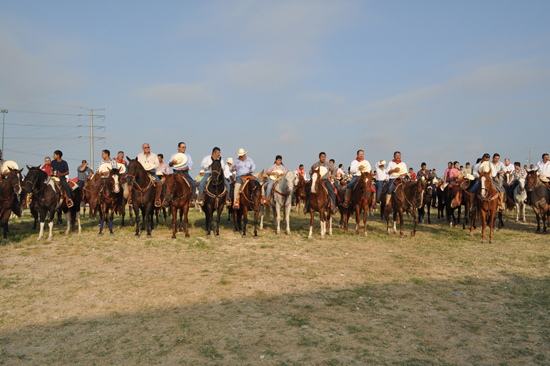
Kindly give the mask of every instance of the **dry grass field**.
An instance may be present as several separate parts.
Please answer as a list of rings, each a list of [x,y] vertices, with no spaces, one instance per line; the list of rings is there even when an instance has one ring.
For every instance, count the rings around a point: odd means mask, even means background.
[[[442,222],[420,225],[417,237],[386,236],[379,217],[369,218],[369,238],[334,229],[334,235],[320,241],[317,221],[314,239],[307,240],[309,219],[303,215],[292,214],[291,237],[277,236],[271,224],[255,239],[234,234],[224,212],[221,238],[205,238],[204,215],[191,212],[191,238],[170,239],[172,230],[161,226],[153,232],[153,238],[135,237],[132,227],[121,228],[117,217],[114,235],[97,236],[97,224],[83,220],[83,234],[62,235],[65,227],[55,226],[53,242],[36,242],[37,232],[32,230],[29,215],[11,222],[10,243],[0,245],[0,363],[14,365],[152,365],[550,365],[550,252],[548,236],[535,234],[534,216],[530,213],[527,224],[516,223],[510,214],[505,217],[506,228],[495,233],[495,244],[481,244],[479,228],[473,239],[459,228],[450,228]],[[413,227],[408,217],[405,228],[407,236]]]

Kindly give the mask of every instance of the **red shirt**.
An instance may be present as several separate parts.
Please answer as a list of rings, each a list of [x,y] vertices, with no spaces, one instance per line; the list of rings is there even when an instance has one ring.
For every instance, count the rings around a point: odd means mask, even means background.
[[[125,167],[127,163],[127,161],[123,159],[121,160],[120,160],[117,158],[113,159],[118,163],[123,164]]]
[[[51,174],[51,165],[43,165],[40,169],[46,172],[48,175],[49,177]]]

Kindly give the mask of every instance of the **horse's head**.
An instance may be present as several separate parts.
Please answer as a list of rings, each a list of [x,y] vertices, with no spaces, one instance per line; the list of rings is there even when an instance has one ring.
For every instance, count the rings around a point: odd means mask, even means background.
[[[264,170],[262,170],[257,176],[258,180],[262,183],[266,183],[269,179],[268,175],[266,174]]]
[[[284,177],[285,183],[286,181],[285,186],[287,190],[287,192],[292,192],[295,185],[295,183],[297,180],[293,172],[288,171],[285,175]]]
[[[525,185],[526,179],[521,177],[518,180],[518,185],[517,187],[519,188],[520,192],[524,192],[525,190]]]
[[[183,178],[182,174],[171,174],[167,176],[166,177],[166,181],[165,179],[164,185],[166,189],[163,202],[162,201],[162,206],[166,208],[170,206],[170,204],[173,200],[174,194],[176,190],[177,186],[177,182],[179,178],[183,184]]]
[[[109,178],[111,181],[113,188],[114,193],[119,193],[120,191],[120,177],[119,170],[117,169],[112,169],[110,173],[110,177]]]
[[[320,167],[316,167],[318,168],[313,169],[311,175],[311,193],[316,193],[316,191],[321,182]]]
[[[452,199],[451,204],[451,208],[455,208],[461,205],[462,201],[462,197],[463,191],[460,186],[461,185],[456,185],[449,189],[451,190],[450,195]]]
[[[260,211],[261,207],[262,195],[262,191],[260,183],[259,183],[254,180],[253,180],[248,184],[252,183],[252,185],[250,189],[252,190],[251,194],[254,210],[256,212]]]
[[[527,175],[525,189],[526,187],[527,192],[531,192],[537,187],[538,183],[538,174],[537,176],[538,168],[537,170],[533,170],[529,171]]]
[[[491,170],[489,168],[488,172],[487,170],[480,170],[478,171],[479,175],[479,181],[481,186],[480,195],[481,197],[486,198],[490,192],[491,193],[492,193],[493,185],[491,174]],[[488,191],[491,190],[491,192]]]
[[[211,184],[217,185],[221,183],[223,183],[224,177],[223,167],[222,167],[221,163],[221,159],[217,159],[212,162],[211,167]]]
[[[34,167],[30,166],[27,165],[28,172],[23,182],[25,190],[27,193],[31,193],[35,187],[40,185],[40,179],[41,175],[43,175],[47,178],[47,174],[41,170],[39,166]]]
[[[136,159],[131,159],[127,156],[128,163],[127,170],[127,179],[128,185],[133,185],[136,179],[136,177],[140,175],[140,169],[144,171],[142,166],[138,161],[136,156]]]
[[[414,194],[414,202],[416,206],[417,207],[421,207],[423,206],[423,202],[425,190],[425,184],[426,183],[421,180],[415,180],[417,181],[413,181],[415,185],[413,190]]]
[[[9,185],[15,194],[19,195],[22,191],[22,187],[21,185],[22,181],[21,172],[23,169],[19,170],[8,167],[9,171],[5,175],[4,181],[6,182],[5,184]]]

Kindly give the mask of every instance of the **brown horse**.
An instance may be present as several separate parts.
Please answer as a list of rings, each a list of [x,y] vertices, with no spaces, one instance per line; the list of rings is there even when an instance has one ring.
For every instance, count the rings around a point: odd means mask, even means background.
[[[177,216],[179,211],[180,216],[179,231],[183,233],[183,221],[185,221],[185,237],[189,237],[188,214],[192,197],[191,193],[192,189],[183,176],[183,174],[177,173],[166,176],[165,184],[166,190],[164,199],[162,205],[163,209],[169,207],[172,215],[172,239],[176,239],[177,226]]]
[[[136,236],[140,236],[140,227],[139,223],[140,219],[140,210],[143,219],[141,230],[147,230],[147,237],[151,237],[151,231],[153,224],[153,216],[156,191],[155,184],[151,179],[149,175],[138,160],[127,157],[128,162],[127,173],[127,179],[128,185],[132,187],[132,204],[135,216],[136,224]]]
[[[426,185],[425,194],[422,206],[418,208],[418,219],[419,223],[424,223],[424,218],[426,215],[426,206],[427,208],[427,214],[428,224],[431,224],[431,214],[430,210],[432,206],[432,203],[436,200],[435,194],[435,190],[433,180],[433,176],[426,181]]]
[[[375,193],[372,192],[372,180],[373,176],[372,172],[363,172],[361,176],[357,179],[356,183],[352,189],[352,195],[349,208],[355,211],[356,221],[356,234],[360,236],[360,215],[363,211],[363,231],[365,236],[367,236],[367,217],[370,210],[375,202]],[[347,215],[346,214],[344,231],[347,232],[348,221],[351,213],[350,209]]]
[[[321,238],[324,240],[327,229],[327,220],[329,223],[329,234],[332,235],[332,220],[330,206],[330,199],[329,194],[321,179],[320,167],[312,170],[311,179],[311,191],[309,195],[308,201],[306,204],[309,209],[310,216],[311,214],[309,233],[308,238],[312,238],[312,233],[313,229],[315,212],[319,212],[320,218],[320,230]]]
[[[0,224],[3,229],[3,238],[7,243],[7,233],[9,232],[8,221],[13,211],[17,216],[21,217],[21,208],[16,195],[20,195],[22,192],[22,187],[21,185],[22,181],[21,172],[23,169],[19,170],[13,169],[10,167],[8,171],[3,171],[3,178],[0,182]]]
[[[300,211],[302,202],[305,202],[305,199],[307,188],[310,183],[309,181],[306,181],[304,177],[300,174],[298,174],[297,178],[295,181],[295,185],[293,197],[295,198],[296,212],[299,213]]]
[[[461,211],[463,191],[460,186],[460,182],[453,182],[448,184],[445,188],[443,192],[445,203],[446,214],[448,223],[451,228],[453,225],[460,224]],[[458,209],[458,220],[455,216],[454,211]]]
[[[487,169],[483,169],[483,171],[479,171],[479,181],[481,186],[480,190],[475,199],[480,220],[482,224],[482,243],[485,243],[486,237],[486,231],[487,224],[489,224],[490,230],[490,243],[493,243],[494,220],[497,215],[499,203],[499,191],[494,185],[492,180],[490,167]],[[475,216],[473,216],[471,220],[470,231],[470,236],[473,236],[473,232],[475,220]],[[487,215],[489,215],[489,223],[487,220]]]
[[[86,216],[85,215],[86,209],[86,203],[89,207],[89,221],[95,220],[97,216],[97,213],[99,209],[98,200],[99,196],[93,194],[93,183],[95,182],[88,178],[84,184],[82,190],[82,202],[84,209],[84,213],[82,217]]]
[[[242,236],[246,238],[246,229],[248,222],[248,211],[250,210],[254,211],[254,237],[257,237],[257,231],[258,217],[261,209],[262,191],[260,183],[254,180],[254,177],[242,177],[243,183],[240,190],[239,197],[240,205],[238,209],[234,209],[234,214],[235,232],[242,231]],[[245,185],[244,183],[245,179],[249,182]],[[245,222],[241,226],[241,221]]]
[[[541,229],[540,224],[541,218],[543,222],[543,233],[546,234],[547,230],[547,219],[550,227],[550,214],[549,210],[550,198],[550,190],[540,179],[537,174],[538,170],[537,170],[529,171],[526,180],[526,191],[531,193],[531,205],[536,215],[537,223],[537,228],[536,232],[540,233]]]
[[[407,212],[413,216],[414,222],[414,228],[411,233],[411,237],[415,236],[417,229],[418,219],[416,213],[417,209],[423,206],[424,197],[426,185],[428,183],[418,180],[398,184],[395,188],[391,197],[391,205],[393,212],[394,232],[396,232],[396,221],[399,217],[400,227],[400,236],[404,238],[403,227],[404,220],[403,217],[404,212]],[[387,234],[390,235],[389,222],[391,211],[384,207],[384,213],[387,224]]]
[[[113,222],[114,214],[123,203],[123,195],[120,188],[119,173],[118,169],[114,169],[105,175],[102,175],[99,181],[94,188],[94,193],[98,195],[100,219],[99,222],[99,235],[103,235],[103,229],[106,218],[109,226],[109,233],[113,235]]]

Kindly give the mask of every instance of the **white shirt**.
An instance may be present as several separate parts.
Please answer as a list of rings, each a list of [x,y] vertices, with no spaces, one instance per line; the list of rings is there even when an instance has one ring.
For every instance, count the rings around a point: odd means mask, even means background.
[[[537,164],[538,171],[537,174],[540,175],[547,177],[550,177],[550,161],[546,163],[543,163],[543,161],[539,161]]]
[[[137,156],[137,160],[142,164],[146,163],[150,163],[154,165],[154,169],[151,171],[156,171],[160,167],[160,163],[156,154],[152,153],[151,153],[147,156],[142,152]]]
[[[495,164],[491,161],[491,169],[492,167],[491,173],[491,177],[494,178],[496,177],[498,172],[501,171],[505,170],[505,167],[503,163],[501,162],[500,161]]]
[[[352,174],[354,176],[361,176],[361,172],[358,170],[358,166],[360,162],[355,159],[351,162],[350,167],[350,174]],[[360,163],[364,162],[368,163],[369,167],[370,165],[370,163],[366,160],[365,159]]]
[[[211,155],[209,155],[204,157],[201,163],[201,168],[204,169],[205,174],[207,173],[211,173],[211,169],[210,165],[211,165],[213,161]],[[224,166],[224,172],[225,170],[226,163],[223,160],[223,158],[220,159],[220,161],[223,168]]]
[[[402,175],[402,174],[406,174],[408,171],[405,163],[402,160],[399,164],[395,163],[393,160],[388,164],[387,171],[388,172],[398,166],[400,167],[400,172],[395,172],[389,175],[389,179],[395,179]]]
[[[229,179],[232,175],[233,181],[236,177],[236,171],[232,171],[230,166],[226,164],[224,168],[224,175],[225,179]]]
[[[379,161],[375,163],[376,177],[377,181],[384,181],[389,178],[386,172],[383,168],[380,168],[380,163]]]
[[[479,178],[479,170],[480,166],[483,161],[483,160],[481,161],[475,165],[472,171],[472,173],[475,178]]]
[[[514,166],[515,165],[510,163],[507,167],[506,164],[504,168],[505,172],[511,172],[515,170]]]

